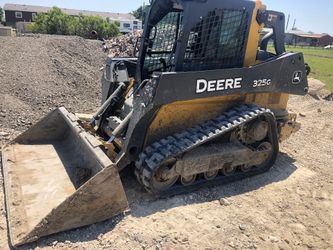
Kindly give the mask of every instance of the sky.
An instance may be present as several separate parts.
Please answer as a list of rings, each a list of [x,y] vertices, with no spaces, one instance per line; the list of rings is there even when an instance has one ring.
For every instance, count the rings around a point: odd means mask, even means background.
[[[290,18],[289,29],[293,24],[296,18],[296,27],[304,31],[311,31],[317,33],[328,33],[333,35],[333,0],[318,0],[314,1],[306,0],[263,0],[263,3],[267,5],[268,9],[278,11],[284,12],[287,18],[290,13]],[[0,7],[7,3],[28,4],[32,5],[51,6],[57,6],[63,8],[68,8],[88,10],[114,12],[123,13],[127,13],[137,8],[145,2],[147,4],[149,0],[93,0],[95,1],[87,0],[20,0],[0,0]]]

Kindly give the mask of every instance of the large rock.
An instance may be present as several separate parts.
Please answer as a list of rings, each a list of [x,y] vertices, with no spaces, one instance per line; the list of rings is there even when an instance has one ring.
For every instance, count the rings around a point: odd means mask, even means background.
[[[332,93],[326,89],[326,84],[317,79],[309,78],[309,90],[308,94],[314,98],[318,100],[322,99],[326,97]]]

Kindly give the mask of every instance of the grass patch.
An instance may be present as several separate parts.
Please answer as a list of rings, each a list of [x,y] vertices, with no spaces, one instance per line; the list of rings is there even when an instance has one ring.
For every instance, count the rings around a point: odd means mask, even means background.
[[[333,91],[333,49],[311,48],[303,48],[291,46],[290,47],[286,46],[286,51],[301,52],[304,54],[305,62],[308,63],[311,68],[311,73],[309,77],[318,79],[326,84],[327,88],[331,91]]]

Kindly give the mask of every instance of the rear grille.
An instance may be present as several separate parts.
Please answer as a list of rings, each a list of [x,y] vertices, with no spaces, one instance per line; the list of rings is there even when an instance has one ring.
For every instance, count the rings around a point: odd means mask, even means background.
[[[246,38],[248,27],[248,13],[244,10],[215,9],[214,11],[209,12],[207,16],[202,17],[195,27],[191,31],[188,42],[187,48],[184,59],[183,70],[186,71],[191,71],[217,69],[226,68],[242,67],[244,59],[247,37]]]

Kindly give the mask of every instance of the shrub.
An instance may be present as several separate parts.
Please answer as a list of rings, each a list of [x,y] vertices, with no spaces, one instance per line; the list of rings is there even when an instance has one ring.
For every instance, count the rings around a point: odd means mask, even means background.
[[[36,17],[33,24],[29,27],[33,33],[51,34],[64,35],[75,35],[80,36],[86,38],[91,38],[91,31],[96,31],[99,39],[113,37],[119,35],[119,23],[115,22],[110,22],[110,20],[97,16],[84,16],[80,14],[78,17],[71,16],[64,13],[58,7],[54,7],[47,13],[39,13]]]

